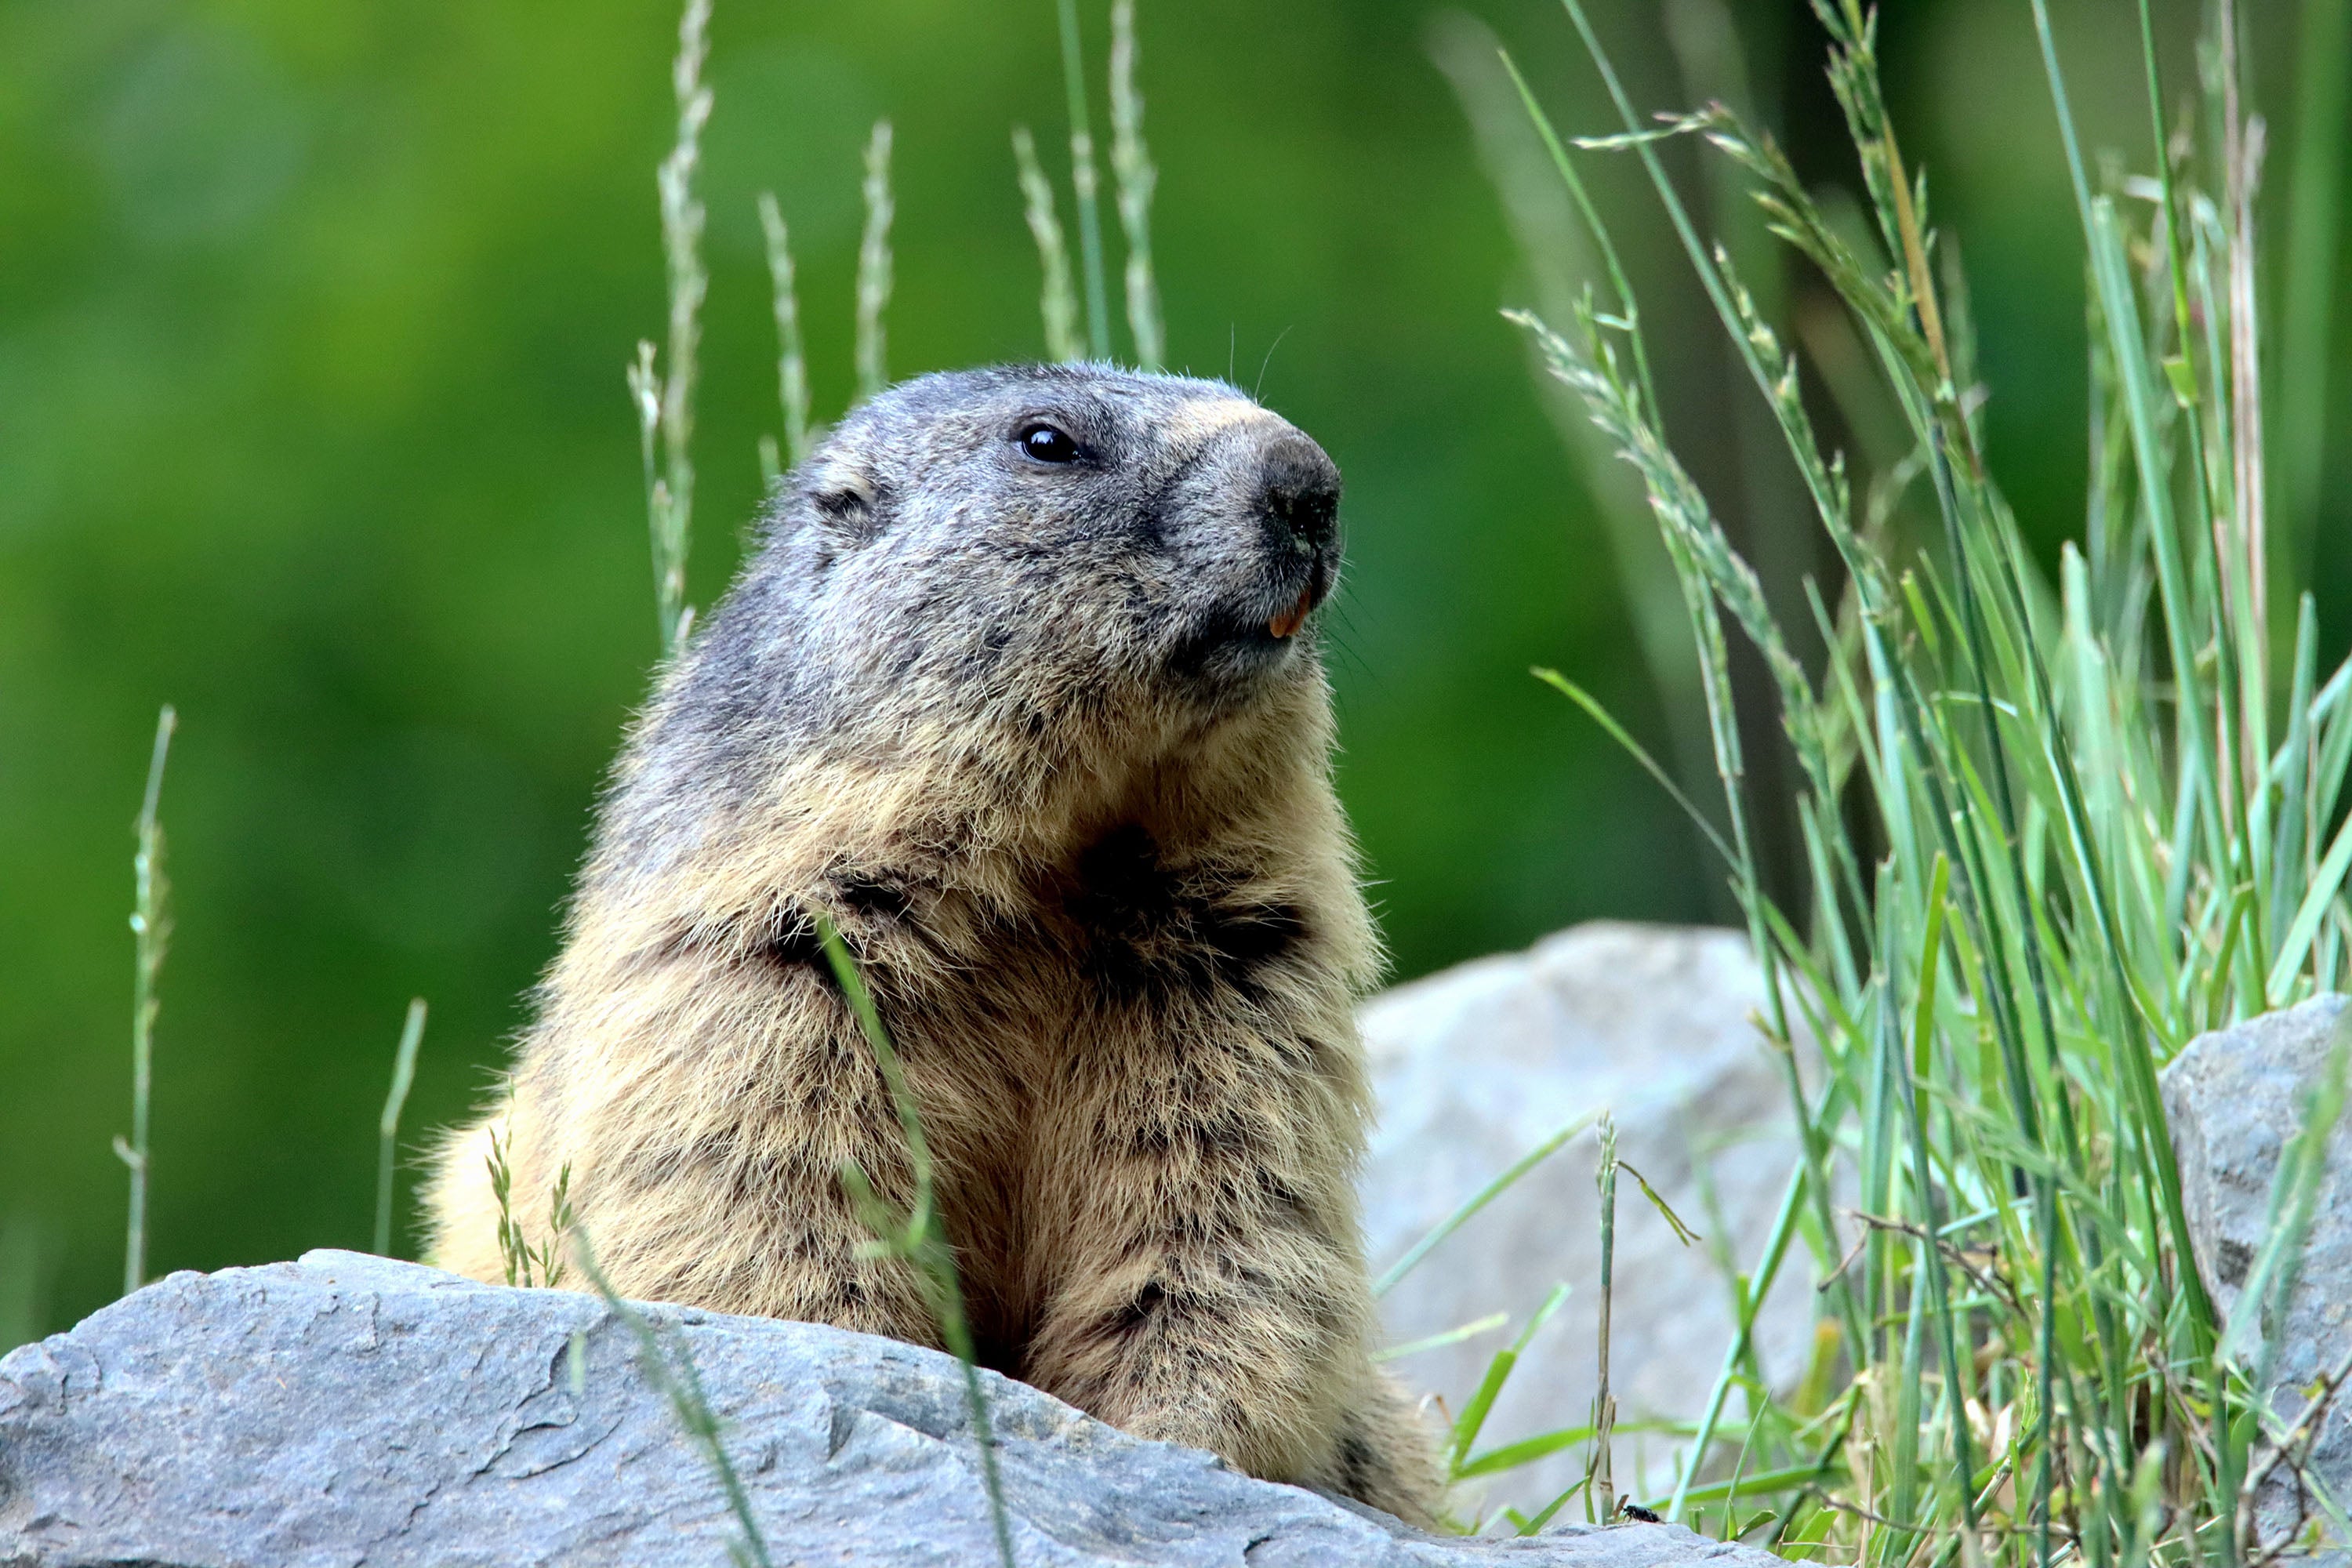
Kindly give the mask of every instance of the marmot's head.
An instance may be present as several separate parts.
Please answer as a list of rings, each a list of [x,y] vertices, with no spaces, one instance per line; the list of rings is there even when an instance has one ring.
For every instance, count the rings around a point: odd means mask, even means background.
[[[1055,364],[941,374],[906,382],[852,411],[780,489],[762,544],[672,689],[654,729],[684,728],[724,747],[710,727],[762,731],[760,752],[843,750],[880,762],[896,753],[1007,750],[1026,741],[1039,764],[1067,745],[1182,734],[1320,679],[1311,628],[1339,572],[1340,476],[1323,450],[1297,429],[1224,383]]]
[[[759,574],[782,576],[849,661],[897,679],[940,671],[959,682],[1002,668],[1033,694],[1047,680],[1106,681],[1222,705],[1298,659],[1301,630],[1331,587],[1338,568],[1339,473],[1317,444],[1224,383],[1053,364],[943,374],[906,382],[854,411],[793,479]]]

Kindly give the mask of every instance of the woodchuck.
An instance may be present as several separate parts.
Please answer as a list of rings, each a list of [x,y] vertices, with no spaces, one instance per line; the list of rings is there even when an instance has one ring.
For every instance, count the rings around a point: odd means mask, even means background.
[[[1339,474],[1314,441],[1226,384],[1062,364],[930,374],[857,407],[778,489],[758,545],[706,628],[667,670],[617,763],[556,958],[502,1096],[440,1151],[429,1194],[434,1261],[482,1280],[502,1277],[487,1154],[495,1131],[512,1170],[514,1216],[543,1245],[546,1194],[568,1166],[570,1200],[614,1288],[635,1297],[821,1322],[936,1345],[940,1332],[908,1266],[877,1255],[840,1173],[853,1161],[891,1205],[912,1195],[906,1144],[885,1081],[830,969],[814,917],[828,916],[856,959],[919,1102],[981,1360],[1134,1434],[1208,1448],[1255,1476],[1316,1486],[1425,1522],[1437,1485],[1419,1416],[1369,1357],[1374,1321],[1352,1186],[1370,1106],[1352,1010],[1381,961],[1329,771],[1333,725],[1316,630],[1340,563]]]

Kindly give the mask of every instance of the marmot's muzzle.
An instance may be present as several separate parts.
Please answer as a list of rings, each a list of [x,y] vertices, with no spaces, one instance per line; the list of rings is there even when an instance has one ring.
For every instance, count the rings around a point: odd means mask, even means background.
[[[1261,500],[1263,510],[1297,554],[1313,562],[1335,544],[1340,479],[1335,466],[1318,445],[1302,436],[1290,434],[1273,442],[1262,455]],[[1276,613],[1267,622],[1267,631],[1276,641],[1292,637],[1314,607],[1325,572],[1313,569],[1295,605]]]

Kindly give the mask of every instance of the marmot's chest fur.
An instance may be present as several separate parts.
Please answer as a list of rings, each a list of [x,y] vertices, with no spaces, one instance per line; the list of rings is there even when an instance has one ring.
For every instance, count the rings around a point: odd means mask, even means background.
[[[538,1207],[560,1176],[609,1277],[625,1293],[939,1342],[935,1315],[908,1268],[877,1255],[842,1173],[854,1165],[888,1204],[913,1197],[904,1131],[819,941],[820,918],[841,931],[907,1071],[935,1160],[938,1195],[983,1359],[1132,1431],[1213,1448],[1255,1474],[1318,1484],[1417,1517],[1433,1490],[1423,1435],[1369,1359],[1370,1314],[1351,1184],[1367,1109],[1351,1010],[1378,957],[1328,768],[1331,728],[1312,621],[1339,569],[1338,473],[1313,442],[1224,384],[1046,366],[924,377],[857,409],[788,484],[760,551],[635,730],[604,805],[566,933],[505,1097],[445,1150],[432,1195],[436,1261],[483,1279],[499,1277],[498,1216],[483,1159],[494,1133],[511,1170],[516,1220],[544,1239]]]

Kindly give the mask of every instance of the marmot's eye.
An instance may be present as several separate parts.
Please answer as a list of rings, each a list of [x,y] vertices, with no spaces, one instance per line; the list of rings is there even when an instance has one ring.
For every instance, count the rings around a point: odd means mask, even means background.
[[[1077,444],[1066,433],[1049,424],[1034,423],[1024,427],[1015,437],[1016,444],[1026,456],[1036,461],[1054,464],[1068,464],[1076,461],[1080,455]]]

